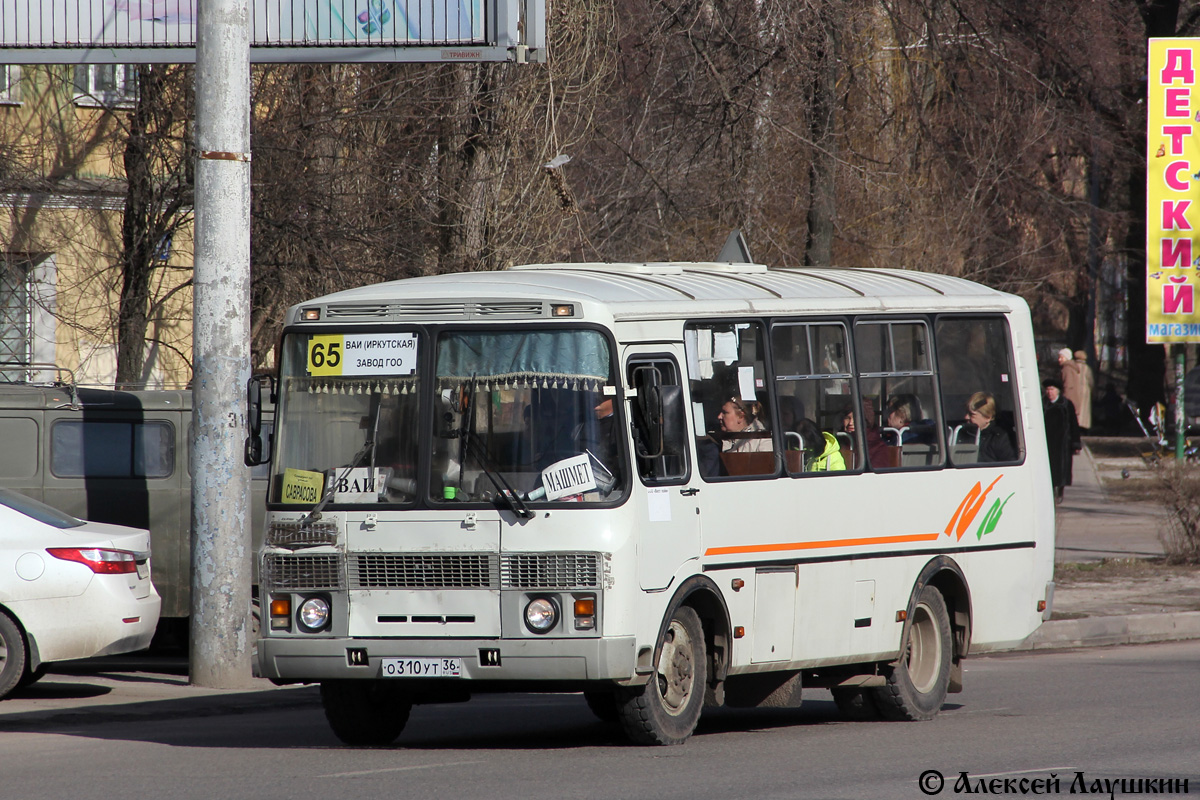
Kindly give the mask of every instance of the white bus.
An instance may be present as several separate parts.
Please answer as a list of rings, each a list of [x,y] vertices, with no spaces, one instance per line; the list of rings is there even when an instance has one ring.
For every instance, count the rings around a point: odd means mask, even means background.
[[[943,275],[872,269],[769,269],[761,265],[706,263],[616,264],[538,265],[404,280],[340,292],[291,308],[283,335],[260,591],[271,609],[257,649],[261,674],[278,682],[319,682],[327,719],[338,738],[349,744],[388,744],[402,732],[413,703],[450,702],[488,691],[581,692],[597,717],[619,722],[633,741],[649,744],[680,744],[692,734],[704,705],[795,706],[803,688],[829,688],[845,715],[920,720],[936,715],[948,692],[960,691],[967,653],[1015,646],[1049,617],[1053,588],[1054,512],[1029,311],[1020,298]]]

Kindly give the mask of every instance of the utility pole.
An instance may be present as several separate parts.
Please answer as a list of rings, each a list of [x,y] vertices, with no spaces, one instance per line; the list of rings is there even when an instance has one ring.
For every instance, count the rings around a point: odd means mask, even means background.
[[[249,527],[250,474],[243,462],[246,404],[244,388],[249,377],[250,218],[249,53],[250,28],[248,0],[198,0],[196,64],[196,142],[193,366],[192,545],[190,681],[211,688],[234,688],[250,684],[252,643],[249,619],[252,554]]]

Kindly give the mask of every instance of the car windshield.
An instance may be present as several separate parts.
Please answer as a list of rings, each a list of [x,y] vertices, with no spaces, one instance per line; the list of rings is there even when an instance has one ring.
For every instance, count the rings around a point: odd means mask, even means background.
[[[606,339],[597,331],[556,329],[552,331],[490,332],[458,332],[442,334],[438,343],[435,368],[435,433],[428,492],[432,502],[489,501],[507,505],[506,494],[510,491],[524,501],[600,502],[617,499],[624,491],[624,471],[609,348]]]
[[[45,524],[62,529],[78,527],[84,525],[84,521],[60,511],[41,502],[7,489],[0,489],[0,503],[18,512]]]
[[[293,335],[285,339],[281,375],[282,391],[276,422],[279,449],[274,457],[270,499],[277,503],[313,505],[329,494],[328,503],[407,503],[415,498],[420,383],[416,369],[420,338],[413,332]]]

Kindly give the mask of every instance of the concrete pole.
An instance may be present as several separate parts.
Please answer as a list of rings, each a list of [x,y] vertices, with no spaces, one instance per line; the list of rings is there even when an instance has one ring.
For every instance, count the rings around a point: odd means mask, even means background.
[[[196,685],[217,688],[236,688],[251,683],[250,656],[253,644],[249,622],[252,553],[249,526],[250,479],[243,461],[246,404],[245,387],[249,375],[250,201],[249,106],[250,93],[248,0],[200,0],[197,30],[196,77],[197,162],[195,185],[195,229],[193,363],[192,531],[191,630],[190,681]]]

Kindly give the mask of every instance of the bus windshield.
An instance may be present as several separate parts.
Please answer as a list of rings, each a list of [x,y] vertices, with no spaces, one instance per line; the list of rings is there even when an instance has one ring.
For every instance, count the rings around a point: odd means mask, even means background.
[[[427,335],[414,332],[288,335],[284,345],[271,502],[286,504],[353,504],[470,503],[497,504],[525,517],[524,504],[546,502],[610,502],[624,497],[626,474],[608,341],[601,333],[589,330],[554,329],[511,332],[445,331],[438,336],[434,350],[433,381],[421,382],[417,354],[426,347]],[[421,441],[432,447],[428,473],[417,474]],[[430,393],[431,420],[421,422],[422,393]]]
[[[336,503],[403,503],[415,500],[419,425],[420,383],[417,371],[418,334],[390,332],[369,334],[317,334],[286,337],[281,368],[281,395],[276,425],[278,450],[274,458],[270,502],[311,505],[322,501]]]
[[[616,412],[616,391],[611,379],[611,357],[606,339],[596,331],[558,329],[514,332],[456,332],[443,334],[438,344],[435,368],[435,431],[429,488],[431,501],[502,501],[509,490],[527,501],[601,502],[616,499],[625,491]]]

